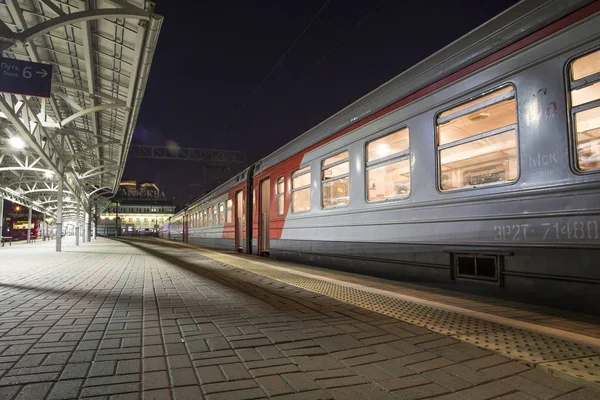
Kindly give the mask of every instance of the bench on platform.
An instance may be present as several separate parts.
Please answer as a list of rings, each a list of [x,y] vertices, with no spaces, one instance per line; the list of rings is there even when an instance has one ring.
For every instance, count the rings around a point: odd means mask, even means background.
[[[12,244],[12,237],[6,236],[8,237],[0,236],[0,241],[3,248],[4,246],[6,241],[8,241],[10,247]]]

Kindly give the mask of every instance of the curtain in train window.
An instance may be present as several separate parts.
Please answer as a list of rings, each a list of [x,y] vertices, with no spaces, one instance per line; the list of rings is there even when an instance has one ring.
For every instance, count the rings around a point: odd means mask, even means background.
[[[574,130],[577,159],[577,168],[582,171],[600,169],[600,50],[574,60],[571,65],[570,81],[571,97],[571,117]]]
[[[404,128],[367,143],[366,148],[367,157],[366,161],[367,167],[367,197],[368,201],[384,201],[390,199],[405,197],[410,194],[410,161],[409,128]]]
[[[232,210],[233,206],[233,202],[232,199],[228,199],[226,203],[226,223],[228,224],[232,223],[233,216],[233,212]]]
[[[217,225],[219,224],[218,213],[218,207],[219,206],[215,205],[212,207],[213,211],[213,225]]]
[[[346,206],[349,204],[349,152],[345,151],[322,161],[322,207],[326,208]]]
[[[207,209],[204,209],[203,213],[204,215],[204,227],[207,227],[209,224],[208,216],[208,212]]]
[[[199,220],[198,224],[199,228],[202,228],[203,226],[204,220],[203,216],[203,212],[201,209],[199,212]]]
[[[508,86],[441,113],[437,120],[437,136],[439,160],[440,188],[446,190],[461,188],[474,188],[483,185],[513,181],[517,179],[519,171],[517,151],[517,116],[515,91],[512,86]]]
[[[218,222],[219,225],[223,225],[225,220],[225,207],[224,203],[219,203],[219,207]]]
[[[291,197],[292,213],[300,213],[309,211],[311,207],[311,176],[310,167],[308,166],[296,171],[292,175],[292,184]]]
[[[285,195],[285,182],[283,177],[279,177],[277,181],[276,191],[277,199],[277,215],[282,216],[280,215],[284,215]]]

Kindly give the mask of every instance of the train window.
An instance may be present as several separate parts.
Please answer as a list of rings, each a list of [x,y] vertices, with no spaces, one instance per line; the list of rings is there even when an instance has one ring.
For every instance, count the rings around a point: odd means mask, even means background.
[[[219,216],[218,223],[219,225],[223,225],[225,220],[225,207],[224,203],[219,203]]]
[[[292,175],[292,186],[291,197],[292,213],[300,213],[309,211],[311,206],[311,180],[310,165],[294,172]]]
[[[233,208],[233,203],[232,199],[228,199],[226,203],[226,223],[230,224],[231,222],[232,224],[233,214],[232,210]]]
[[[203,226],[206,227],[208,226],[208,216],[207,209],[204,209],[203,213],[204,217],[204,222]]]
[[[570,84],[571,94],[571,118],[573,123],[577,156],[577,169],[583,171],[600,169],[600,50],[579,58],[571,63],[571,80]]]
[[[284,215],[285,193],[285,182],[283,177],[279,177],[277,181],[276,193],[277,195],[277,215],[280,215],[278,216]]]
[[[500,89],[442,113],[437,118],[437,134],[440,176],[440,189],[446,190],[512,181],[516,180],[519,172],[517,152],[517,117],[515,92],[513,86]]]
[[[404,128],[367,143],[366,147],[367,153],[367,197],[368,201],[383,201],[395,198],[408,196],[410,193],[410,169],[409,128]]]
[[[345,151],[322,161],[322,207],[326,208],[346,206],[349,204],[349,152]]]
[[[204,223],[203,215],[203,211],[201,210],[199,211],[198,220],[198,227],[201,228],[203,227],[203,221]]]
[[[212,223],[213,225],[217,225],[219,224],[218,215],[218,210],[217,205],[216,205],[212,207],[213,212],[213,216]]]

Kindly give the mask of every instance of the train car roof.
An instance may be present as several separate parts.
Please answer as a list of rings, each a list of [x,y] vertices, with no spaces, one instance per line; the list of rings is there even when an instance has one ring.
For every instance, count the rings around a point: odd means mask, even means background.
[[[206,202],[220,195],[241,183],[245,181],[251,167],[249,167],[238,173],[228,180],[211,191],[201,195],[198,197],[188,205],[181,210],[184,211],[191,208]]]
[[[256,163],[254,173],[258,173],[298,153],[423,88],[499,50],[529,34],[592,2],[594,0],[523,0],[400,74],[272,153]]]

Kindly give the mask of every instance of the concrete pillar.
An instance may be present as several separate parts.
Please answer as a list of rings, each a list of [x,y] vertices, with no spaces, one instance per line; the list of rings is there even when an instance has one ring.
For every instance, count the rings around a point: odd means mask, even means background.
[[[28,221],[27,238],[27,243],[30,243],[31,241],[31,233],[32,215],[32,209],[33,208],[29,207],[28,217]]]
[[[56,220],[56,251],[61,252],[62,228],[62,216],[63,194],[63,184],[62,177],[60,177],[58,183],[57,201]]]
[[[80,201],[81,200],[77,199],[76,214],[76,225],[75,229],[76,245],[77,246],[79,245],[80,235]]]

